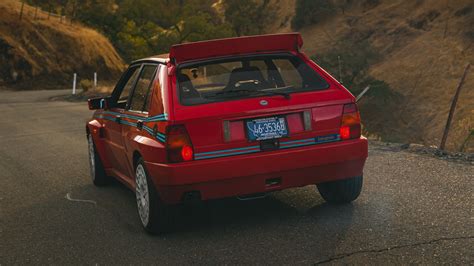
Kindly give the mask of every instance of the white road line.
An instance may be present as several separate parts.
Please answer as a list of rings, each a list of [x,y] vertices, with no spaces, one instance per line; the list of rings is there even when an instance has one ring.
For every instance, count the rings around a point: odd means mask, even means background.
[[[81,202],[88,203],[92,204],[97,205],[96,201],[83,199],[75,199],[71,198],[70,193],[67,193],[65,197],[67,200],[75,202]]]

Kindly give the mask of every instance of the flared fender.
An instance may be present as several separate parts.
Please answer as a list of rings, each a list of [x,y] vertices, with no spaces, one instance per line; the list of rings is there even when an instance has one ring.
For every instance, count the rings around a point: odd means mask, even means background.
[[[145,162],[160,163],[165,163],[167,159],[166,156],[166,150],[164,144],[150,137],[137,135],[133,138],[134,153],[133,157],[137,151],[141,155]]]

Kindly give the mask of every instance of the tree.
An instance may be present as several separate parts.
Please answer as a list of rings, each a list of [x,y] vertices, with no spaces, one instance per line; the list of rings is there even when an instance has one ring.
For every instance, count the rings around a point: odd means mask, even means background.
[[[76,15],[76,19],[87,25],[95,28],[100,30],[106,34],[110,37],[112,33],[115,33],[115,29],[120,28],[120,21],[117,16],[117,12],[118,6],[114,0],[80,0],[77,6]]]
[[[230,24],[222,22],[215,10],[212,8],[213,0],[176,1],[160,0],[153,1],[149,0],[122,0],[119,5],[118,16],[123,19],[122,27],[118,29],[116,43],[119,50],[127,60],[136,59],[140,57],[168,52],[171,45],[189,41],[197,41],[216,38],[220,38],[232,36],[233,34]]]
[[[261,34],[265,32],[265,28],[274,17],[276,12],[274,8],[270,3],[270,0],[263,0],[259,1],[253,0],[224,0],[225,16],[225,20],[231,24],[234,31],[237,36]]]
[[[186,42],[228,37],[239,35],[259,34],[264,32],[269,20],[273,19],[275,13],[269,0],[223,0],[219,2],[215,0],[27,0],[30,4],[42,6],[45,10],[51,8],[65,13],[70,18],[74,12],[74,18],[84,24],[99,30],[109,38],[123,58],[128,61],[156,54],[168,52],[171,45]],[[220,11],[217,7],[225,7],[225,12]]]

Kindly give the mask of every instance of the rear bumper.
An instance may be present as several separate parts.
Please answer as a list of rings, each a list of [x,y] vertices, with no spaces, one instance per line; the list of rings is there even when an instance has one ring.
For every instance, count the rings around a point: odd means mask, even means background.
[[[362,175],[363,169],[368,153],[368,143],[364,137],[356,140],[342,141],[291,149],[257,153],[174,164],[146,163],[147,169],[153,180],[163,201],[170,204],[179,203],[186,192],[199,191],[203,200],[266,192],[301,186]],[[267,179],[277,179],[281,182],[276,185],[267,185]]]

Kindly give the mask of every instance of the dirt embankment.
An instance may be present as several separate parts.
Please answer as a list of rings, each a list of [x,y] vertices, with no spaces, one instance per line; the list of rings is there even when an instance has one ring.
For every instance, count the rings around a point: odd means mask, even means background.
[[[92,78],[94,72],[98,72],[99,79],[105,80],[117,77],[124,68],[124,63],[108,39],[96,31],[75,23],[60,21],[58,17],[50,17],[45,13],[39,10],[35,18],[35,8],[25,5],[21,22],[19,18],[21,6],[20,1],[8,0],[1,0],[0,5],[0,66],[0,86],[4,85],[15,88],[23,89],[48,88],[71,82],[73,73],[78,73],[79,78]]]
[[[400,101],[395,105],[387,107],[383,112],[370,112],[371,103],[363,100],[361,106],[368,129],[374,136],[385,140],[409,143],[422,143],[426,145],[439,145],[452,99],[465,66],[469,63],[474,64],[474,3],[470,0],[445,1],[427,0],[411,1],[407,0],[371,1],[352,1],[344,10],[336,8],[333,15],[321,23],[300,29],[305,42],[304,47],[305,52],[317,57],[331,51],[342,43],[348,41],[367,42],[381,57],[368,68],[368,73],[375,78],[386,82],[392,91],[400,95]],[[448,150],[474,152],[474,70],[471,66],[459,99],[447,144]],[[280,27],[278,31],[291,31],[290,27]],[[342,1],[333,0],[336,7]],[[285,7],[282,12],[289,9]]]

